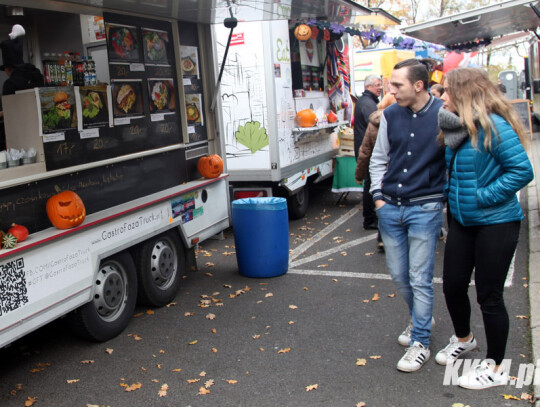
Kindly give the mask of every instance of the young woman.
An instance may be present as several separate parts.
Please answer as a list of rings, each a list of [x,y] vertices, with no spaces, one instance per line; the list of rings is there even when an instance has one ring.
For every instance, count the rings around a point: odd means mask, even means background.
[[[516,194],[533,179],[533,171],[523,146],[526,142],[526,134],[511,104],[503,97],[484,71],[477,68],[460,68],[448,72],[444,79],[443,108],[439,113],[440,138],[444,140],[449,179],[446,189],[451,217],[445,251],[443,274],[443,288],[447,305],[453,324],[455,333],[446,347],[437,354],[436,361],[443,365],[452,363],[460,356],[476,348],[476,340],[470,329],[471,306],[468,295],[468,288],[474,268],[477,300],[481,308],[487,342],[487,356],[485,361],[459,378],[457,384],[464,388],[481,389],[507,384],[508,374],[501,364],[504,357],[509,328],[509,320],[503,298],[504,283],[516,248],[523,214]]]

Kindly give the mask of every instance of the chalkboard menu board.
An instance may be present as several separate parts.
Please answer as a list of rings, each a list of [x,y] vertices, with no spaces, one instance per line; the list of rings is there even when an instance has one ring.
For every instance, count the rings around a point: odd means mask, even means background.
[[[511,101],[525,129],[529,134],[532,140],[533,133],[532,130],[532,125],[530,108],[530,104],[529,100],[523,99],[516,99]]]
[[[62,139],[58,140],[50,139],[43,143],[47,171],[158,148],[183,142],[182,129],[179,113],[179,97],[172,37],[172,27],[169,22],[108,13],[104,13],[109,63],[110,82],[110,100],[112,115],[110,124],[94,129],[93,137],[83,137],[79,128],[69,128],[64,130]]]

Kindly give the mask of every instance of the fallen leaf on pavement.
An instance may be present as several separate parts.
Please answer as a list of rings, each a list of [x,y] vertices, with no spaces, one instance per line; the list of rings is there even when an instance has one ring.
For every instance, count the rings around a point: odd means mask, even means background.
[[[218,352],[217,347],[216,349],[215,347],[211,349],[213,353],[217,353]]]
[[[171,372],[179,372],[183,370],[180,368],[176,368],[171,370],[173,371]]]
[[[65,381],[69,384],[76,383],[80,381],[80,379],[69,379]]]
[[[356,362],[356,365],[359,366],[365,366],[367,362],[367,360],[363,358],[358,358]]]
[[[141,312],[139,313],[137,313],[132,316],[135,318],[137,318],[145,314]]]
[[[135,383],[129,386],[127,386],[125,387],[125,391],[128,392],[134,391],[139,389],[143,386],[142,385],[139,381],[138,383]]]
[[[253,335],[252,338],[255,339],[255,340],[260,338],[262,336],[259,334],[255,334],[257,335]]]
[[[365,256],[371,256],[375,254],[374,252],[369,252],[365,253]]]
[[[37,401],[37,397],[33,398],[32,397],[28,397],[24,405],[27,407],[31,407],[29,406],[35,405],[33,404]]]
[[[213,277],[213,274],[208,272],[203,274],[206,276]]]
[[[198,343],[198,340],[195,340],[190,342],[189,341],[189,345],[194,345]]]
[[[148,310],[147,309],[146,314],[150,315],[154,315],[155,313],[156,312],[152,310]]]
[[[533,401],[533,395],[528,393],[522,393],[521,395],[521,399],[524,400]]]
[[[214,328],[210,331],[214,334],[217,334],[217,329]]]
[[[189,379],[186,381],[190,384],[195,383],[200,381],[200,379],[198,378],[196,379]]]
[[[368,303],[371,301],[367,299],[365,299],[364,298],[363,303]]]
[[[383,356],[378,355],[374,355],[369,357],[371,358],[369,359],[375,359],[373,360],[379,359]]]
[[[210,262],[206,262],[205,265],[207,267],[214,267],[215,265],[214,263]]]
[[[205,377],[207,375],[206,371],[201,371],[199,375],[201,377]]]
[[[388,294],[389,299],[390,298],[394,298],[396,295],[396,293],[391,293],[393,294]]]
[[[521,399],[517,397],[512,395],[506,394],[502,394],[503,398],[507,400],[510,399],[515,400],[519,400]]]
[[[172,302],[166,305],[167,308],[177,305],[177,304],[176,302]]]
[[[516,315],[516,318],[521,319],[529,319],[529,316],[523,315]]]
[[[212,320],[216,318],[216,315],[212,313],[208,313],[210,314],[207,314],[205,318],[211,320]]]
[[[212,379],[209,380],[204,383],[204,387],[207,388],[208,388],[214,385],[215,383],[216,382]]]
[[[237,380],[226,380],[227,383],[232,384],[236,384],[237,382]]]
[[[372,296],[372,301],[378,301],[380,298],[378,294],[379,293],[375,293],[373,297]]]
[[[94,360],[84,360],[79,363],[83,364],[90,364],[94,363]]]
[[[203,387],[200,387],[199,392],[198,391],[197,395],[203,395],[212,393],[207,389]]]
[[[168,385],[167,384],[163,384],[158,392],[159,397],[163,397],[167,396]]]
[[[306,386],[306,391],[310,391],[314,390],[318,388],[318,384],[312,384],[314,385],[310,385]]]
[[[291,349],[292,348],[283,348],[285,349],[281,349],[276,353],[280,354],[285,353],[289,353]]]
[[[111,348],[106,348],[105,351],[107,354],[112,354],[114,350]]]
[[[265,293],[265,298],[272,297],[273,297],[273,293],[267,293],[266,295]]]
[[[289,305],[289,308],[292,309],[296,309],[299,307],[295,305]]]
[[[328,264],[323,264],[321,265],[316,266],[322,268],[328,267]]]
[[[356,404],[355,407],[366,407],[366,403],[364,402],[360,402]]]

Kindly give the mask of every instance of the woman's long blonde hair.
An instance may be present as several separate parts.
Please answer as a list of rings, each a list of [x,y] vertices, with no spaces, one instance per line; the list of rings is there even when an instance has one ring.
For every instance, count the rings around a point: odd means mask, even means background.
[[[487,151],[491,148],[492,132],[492,124],[489,118],[489,114],[497,114],[506,120],[518,135],[522,144],[526,145],[528,140],[523,126],[512,104],[500,92],[496,85],[490,81],[486,72],[479,68],[457,68],[446,73],[443,82],[447,85],[446,89],[454,105],[463,125],[467,128],[473,147],[478,148],[478,130],[475,124],[476,119],[485,132],[484,147]]]

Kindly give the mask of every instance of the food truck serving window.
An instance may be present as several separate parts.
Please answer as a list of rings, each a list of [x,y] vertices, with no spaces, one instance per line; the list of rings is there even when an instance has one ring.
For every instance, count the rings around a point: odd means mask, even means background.
[[[290,35],[293,87],[294,90],[324,90],[324,54],[325,56],[324,46],[325,42],[317,38],[309,38],[305,40],[299,40],[295,35],[295,28],[290,28]]]

